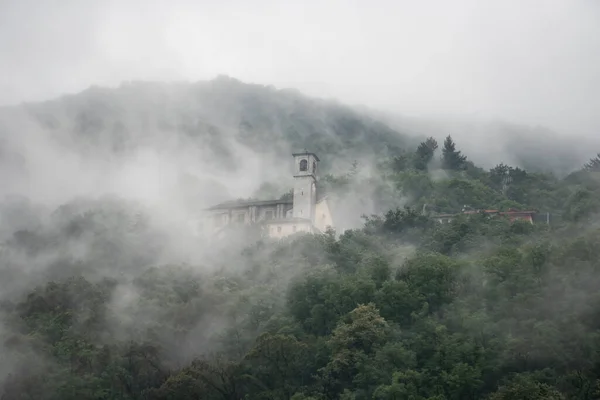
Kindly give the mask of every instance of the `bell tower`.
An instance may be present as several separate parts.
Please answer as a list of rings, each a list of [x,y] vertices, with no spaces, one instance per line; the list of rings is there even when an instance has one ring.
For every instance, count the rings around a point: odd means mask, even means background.
[[[317,168],[319,160],[316,154],[306,151],[303,153],[296,153],[292,154],[294,158],[294,174],[293,209],[293,217],[307,219],[314,223],[314,218],[316,202],[316,190]]]

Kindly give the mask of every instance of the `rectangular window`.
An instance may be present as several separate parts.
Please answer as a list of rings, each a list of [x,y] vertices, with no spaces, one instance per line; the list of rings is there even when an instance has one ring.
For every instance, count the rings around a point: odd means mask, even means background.
[[[244,223],[245,221],[245,214],[238,214],[237,217],[237,222],[240,223]]]
[[[277,232],[280,233],[281,233],[281,226],[278,226],[277,228]]]
[[[266,211],[265,214],[265,219],[273,219],[273,211]]]
[[[292,226],[294,227],[292,228],[293,232],[296,232],[296,226]]]

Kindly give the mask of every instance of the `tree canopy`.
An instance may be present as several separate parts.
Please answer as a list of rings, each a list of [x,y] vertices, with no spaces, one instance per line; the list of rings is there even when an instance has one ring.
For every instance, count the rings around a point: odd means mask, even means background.
[[[600,227],[600,180],[597,175],[598,157],[565,178],[502,163],[486,171],[467,160],[449,135],[444,141],[441,158],[436,159],[437,141],[432,136],[413,146],[399,147],[402,141],[392,139],[394,132],[373,121],[359,120],[346,110],[328,106],[326,114],[336,135],[319,137],[319,148],[334,146],[337,154],[368,139],[374,141],[359,150],[371,153],[376,162],[324,174],[318,184],[345,218],[362,221],[349,229],[308,234],[300,233],[276,241],[251,230],[241,232],[239,241],[228,237],[214,248],[158,223],[150,211],[136,203],[117,198],[75,200],[43,213],[33,199],[13,198],[0,200],[0,384],[2,399],[70,400],[103,399],[127,400],[218,399],[226,400],[441,399],[600,399]],[[246,141],[263,143],[273,138],[256,127],[277,125],[260,119],[258,113],[249,115],[238,132]],[[286,134],[306,146],[319,120],[295,117]],[[533,223],[506,218],[497,212],[536,210]],[[264,184],[257,193],[284,198],[291,195],[283,186]],[[351,216],[349,205],[355,198],[369,204],[373,213]],[[261,98],[242,96],[243,110],[269,102],[270,94]],[[79,120],[91,136],[100,123],[90,115]],[[190,261],[185,253],[203,246],[207,252]],[[182,124],[184,129],[211,130],[206,126]],[[295,137],[293,131],[304,126],[303,135]]]

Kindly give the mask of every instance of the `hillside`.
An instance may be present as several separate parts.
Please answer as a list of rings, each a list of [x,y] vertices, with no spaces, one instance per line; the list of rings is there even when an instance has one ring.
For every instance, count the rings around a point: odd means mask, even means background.
[[[561,177],[504,163],[483,167],[474,160],[485,155],[465,151],[459,139],[406,136],[363,114],[341,105],[307,98],[295,92],[245,84],[225,78],[193,85],[137,83],[114,89],[95,89],[49,102],[0,110],[2,180],[0,215],[0,383],[1,399],[81,400],[258,399],[423,399],[596,399],[600,393],[600,316],[599,277],[600,155],[588,148],[590,162]],[[298,234],[280,241],[261,237],[250,227],[221,242],[203,242],[185,228],[186,217],[206,204],[228,196],[280,196],[289,189],[289,153],[299,146],[320,153],[324,166],[319,186],[331,196],[338,231],[317,235]],[[432,218],[439,213],[457,213],[466,206],[475,209],[531,209],[552,214],[551,223],[530,223],[479,214],[461,215],[443,225]]]
[[[322,166],[326,172],[338,164],[347,167],[356,159],[372,159],[373,154],[390,156],[405,148],[414,148],[424,137],[433,136],[440,141],[449,134],[463,144],[463,151],[471,153],[474,161],[488,169],[501,162],[531,170],[553,172],[563,176],[578,168],[588,158],[586,148],[600,145],[599,139],[577,137],[578,146],[572,146],[573,136],[563,136],[542,127],[527,127],[499,121],[484,121],[455,118],[413,118],[346,106],[336,102],[307,97],[296,90],[244,83],[229,77],[222,76],[213,80],[190,83],[128,82],[115,89],[92,87],[83,92],[50,101],[0,109],[0,133],[3,140],[1,149],[9,145],[6,138],[24,130],[37,129],[68,149],[92,158],[121,156],[125,157],[141,147],[179,149],[191,146],[199,156],[226,170],[240,170],[244,165],[234,149],[241,146],[278,162],[285,162],[290,151],[305,148],[327,156]],[[0,155],[22,163],[22,154],[5,150]]]
[[[534,172],[544,172],[563,177],[576,170],[589,158],[589,149],[600,148],[600,136],[588,137],[571,132],[559,133],[543,126],[525,126],[505,121],[481,118],[432,116],[427,118],[405,116],[379,112],[367,112],[371,115],[396,130],[415,136],[432,136],[438,139],[450,135],[461,144],[461,149],[479,166],[488,169],[500,163],[505,163]]]
[[[172,83],[134,82],[126,83],[115,89],[93,87],[81,93],[67,96],[49,102],[23,105],[21,112],[35,124],[64,145],[92,157],[107,154],[125,155],[142,146],[178,146],[195,145],[202,156],[213,155],[211,161],[218,162],[219,167],[237,169],[241,164],[231,146],[233,141],[259,154],[278,155],[277,160],[287,160],[290,150],[310,147],[312,151],[329,154],[323,168],[329,168],[339,158],[360,158],[361,152],[389,154],[414,142],[383,124],[344,105],[307,97],[296,91],[244,83],[228,77],[220,77],[213,80],[194,83]],[[17,111],[9,108],[2,113],[3,131],[10,135],[10,113]]]
[[[279,196],[288,191],[291,184],[289,168],[290,154],[305,148],[324,155],[320,171],[338,173],[348,171],[355,160],[373,166],[379,157],[387,157],[418,144],[418,140],[399,133],[372,118],[341,104],[307,97],[293,90],[277,90],[271,87],[247,84],[223,76],[214,80],[190,84],[141,82],[126,83],[115,89],[93,87],[81,93],[46,102],[0,109],[0,176],[5,184],[0,190],[0,194],[19,194],[31,198],[40,198],[56,207],[75,196],[114,194],[144,201],[165,202],[186,214],[193,214],[210,204],[241,197],[258,196],[266,197]],[[266,192],[264,184],[270,184],[274,189]]]
[[[214,80],[190,83],[130,82],[113,89],[96,87],[50,101],[0,109],[0,195],[21,195],[31,199],[43,199],[44,204],[56,207],[76,197],[114,195],[162,207],[164,213],[182,221],[210,204],[237,198],[253,197],[270,198],[282,196],[292,185],[289,171],[290,153],[306,148],[322,156],[321,175],[346,176],[358,162],[358,179],[337,194],[342,229],[361,226],[360,214],[382,213],[389,208],[420,201],[413,196],[414,186],[399,191],[397,183],[381,170],[382,162],[411,153],[426,136],[433,136],[440,142],[451,133],[463,151],[476,165],[489,169],[502,162],[534,172],[550,172],[562,177],[581,166],[588,157],[593,143],[580,140],[581,146],[570,146],[548,132],[504,124],[489,124],[413,119],[353,108],[335,102],[307,97],[296,91],[244,83],[228,77],[220,77]],[[323,185],[332,188],[331,179],[323,179]],[[547,206],[542,203],[523,206]],[[496,202],[488,196],[485,202]]]

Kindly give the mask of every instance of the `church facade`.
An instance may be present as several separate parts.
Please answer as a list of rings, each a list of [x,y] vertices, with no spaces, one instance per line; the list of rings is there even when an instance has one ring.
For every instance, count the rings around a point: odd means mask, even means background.
[[[326,196],[318,196],[316,184],[319,159],[316,154],[308,152],[294,154],[294,184],[292,199],[266,200],[234,201],[225,202],[215,205],[206,210],[206,219],[204,225],[208,230],[207,234],[218,235],[231,227],[253,224],[260,224],[267,235],[273,238],[282,238],[299,232],[312,233],[324,232],[329,228],[333,228],[333,222]]]

